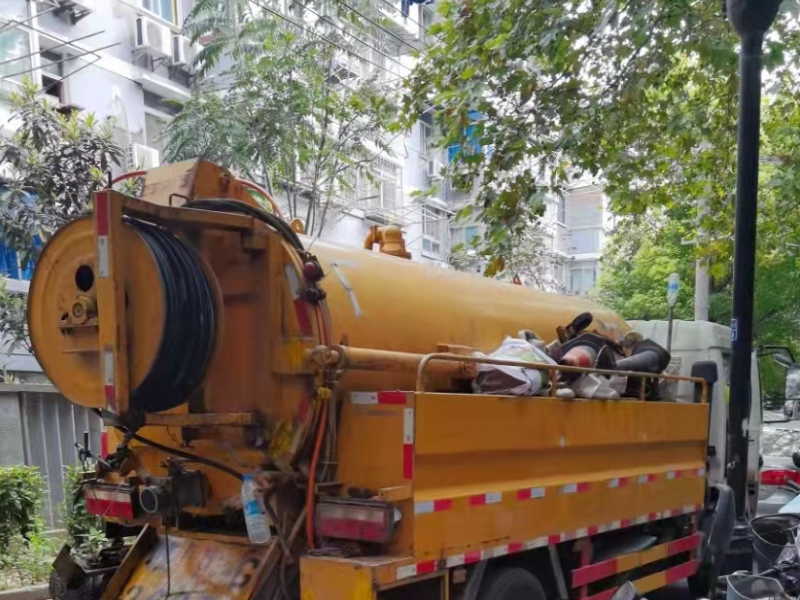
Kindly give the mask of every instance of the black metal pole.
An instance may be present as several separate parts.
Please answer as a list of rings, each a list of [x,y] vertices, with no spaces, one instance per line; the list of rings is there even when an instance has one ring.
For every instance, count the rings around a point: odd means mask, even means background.
[[[761,89],[761,61],[763,38],[775,18],[781,0],[727,0],[728,16],[742,39],[740,55],[740,94],[739,103],[737,181],[734,250],[733,307],[731,327],[732,351],[730,383],[731,389],[728,428],[729,442],[728,481],[734,491],[737,516],[741,518],[745,515],[747,492],[748,422],[751,403],[751,368],[756,231]]]

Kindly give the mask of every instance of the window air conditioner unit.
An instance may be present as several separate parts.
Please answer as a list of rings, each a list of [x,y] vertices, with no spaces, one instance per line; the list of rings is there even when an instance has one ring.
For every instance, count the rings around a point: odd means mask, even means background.
[[[55,14],[68,16],[73,25],[96,9],[96,4],[97,0],[55,0],[56,9]]]
[[[191,66],[197,54],[202,47],[198,44],[192,44],[189,38],[181,35],[172,35],[172,51],[171,56],[173,65],[187,68]]]
[[[160,163],[160,155],[158,149],[153,148],[142,144],[134,143],[132,146],[132,159],[134,168],[147,170],[153,168],[158,167]]]
[[[144,16],[138,16],[136,20],[136,38],[135,47],[149,53],[154,56],[159,57],[170,57],[172,54],[172,35],[170,29],[166,26],[154,20]]]
[[[437,160],[428,160],[427,163],[427,170],[426,170],[428,178],[441,178],[442,163]]]

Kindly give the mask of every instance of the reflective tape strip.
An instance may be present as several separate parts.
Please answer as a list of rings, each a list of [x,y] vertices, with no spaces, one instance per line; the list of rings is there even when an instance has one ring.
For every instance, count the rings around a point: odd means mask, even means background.
[[[415,502],[415,514],[426,514],[445,511],[452,508],[453,501],[450,499],[442,499],[438,500]]]
[[[470,564],[478,562],[483,559],[483,550],[472,550],[474,551],[464,552],[464,564]]]
[[[108,278],[110,275],[110,259],[109,240],[107,236],[97,236],[97,248],[98,270],[98,277],[103,278]]]
[[[521,489],[517,491],[517,498],[521,500],[535,499],[544,498],[546,494],[546,491],[544,487],[533,487],[531,488],[527,488]]]
[[[403,418],[403,437],[402,460],[403,477],[406,479],[413,479],[414,463],[414,408],[405,408]]]
[[[645,552],[637,552],[577,568],[572,571],[572,587],[577,588],[600,580],[664,558],[693,550],[701,544],[702,534],[695,533],[671,542],[666,543],[650,549]],[[645,563],[641,562],[645,555],[649,557]]]
[[[585,492],[589,490],[590,484],[586,482],[579,483],[572,483],[562,486],[561,491],[563,494],[581,493]]]
[[[531,549],[543,547],[548,545],[548,541],[547,537],[538,537],[524,542],[525,549]]]
[[[493,504],[501,502],[503,496],[501,492],[489,492],[487,493],[474,495],[469,497],[469,504],[473,506],[480,506],[489,504]]]
[[[685,579],[697,572],[699,565],[699,560],[692,560],[688,562],[671,568],[666,571],[666,583],[669,584]]]
[[[378,392],[351,392],[350,399],[352,404],[372,404],[395,405],[406,405],[406,392],[398,391],[380,391]]]
[[[114,405],[116,397],[115,388],[115,358],[113,350],[109,348],[105,348],[102,353],[103,359],[103,374],[104,394],[107,405]]]
[[[638,476],[637,480],[639,484],[644,484],[649,483],[655,480],[656,479],[656,475],[651,473],[649,474],[642,474]]]
[[[619,477],[609,480],[608,485],[609,488],[614,488],[623,487],[629,484],[629,477]]]
[[[445,564],[447,568],[459,566],[464,564],[464,554],[458,554],[446,558]]]
[[[110,221],[109,198],[107,192],[99,192],[95,194],[95,220],[96,232],[98,236],[106,236],[109,234],[110,226]]]
[[[398,580],[416,576],[417,574],[417,565],[415,564],[398,567],[396,570],[396,578]]]

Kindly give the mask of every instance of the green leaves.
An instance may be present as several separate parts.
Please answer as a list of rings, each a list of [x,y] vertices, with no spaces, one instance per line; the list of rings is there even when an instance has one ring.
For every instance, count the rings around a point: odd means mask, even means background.
[[[44,492],[44,485],[38,468],[25,466],[1,466],[0,471],[0,514],[4,515],[0,521],[0,543],[3,548],[7,548],[13,537],[19,535],[26,538],[35,532]],[[5,552],[0,555],[0,562],[6,556]]]
[[[601,176],[616,212],[642,215],[652,207],[692,206],[699,194],[708,195],[715,219],[710,228],[715,236],[728,235],[731,229],[731,191],[735,186],[735,151],[738,39],[720,13],[718,3],[701,0],[655,0],[650,2],[606,0],[588,3],[577,0],[533,5],[522,0],[473,0],[468,3],[438,2],[439,19],[431,44],[407,82],[408,88],[403,100],[405,124],[410,126],[424,107],[434,104],[443,147],[465,143],[464,124],[471,109],[482,113],[481,144],[494,150],[482,160],[460,153],[451,169],[465,189],[477,186],[476,206],[485,208],[480,217],[490,219],[501,213],[503,222],[527,221],[531,214],[525,200],[509,205],[503,192],[528,188],[552,195],[558,194],[573,176],[589,173]],[[800,35],[792,25],[789,4],[768,41],[765,64],[770,70],[770,97],[795,98],[800,90],[797,71],[791,67],[800,51]],[[507,203],[497,213],[488,209],[497,202]]]
[[[363,44],[330,23],[326,11],[337,11],[339,6],[312,1],[287,12],[285,20],[251,2],[237,0],[230,3],[232,11],[220,13],[216,1],[201,0],[195,4],[185,27],[193,36],[212,29],[223,54],[229,56],[231,65],[220,74],[229,82],[224,90],[207,90],[203,82],[167,129],[166,159],[173,161],[200,156],[224,165],[263,185],[285,208],[289,219],[300,218],[309,234],[321,233],[328,218],[344,203],[357,201],[357,182],[369,180],[378,152],[388,149],[395,108],[391,86],[387,87],[381,68],[357,58],[366,54]],[[375,25],[348,10],[337,16],[351,20],[353,28],[365,28],[363,39],[373,39]],[[248,17],[243,27],[234,16],[245,12]],[[369,17],[371,13],[356,0],[349,0]]]

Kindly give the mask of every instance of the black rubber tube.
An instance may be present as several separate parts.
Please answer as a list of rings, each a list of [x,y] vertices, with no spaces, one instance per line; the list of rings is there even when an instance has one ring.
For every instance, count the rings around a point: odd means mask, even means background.
[[[131,395],[131,408],[145,412],[156,412],[175,407],[187,401],[189,396],[201,383],[214,349],[217,323],[215,301],[210,283],[198,257],[193,249],[174,235],[152,224],[130,219],[130,224],[135,228],[150,250],[158,267],[165,298],[165,317],[161,342],[150,370]]]

